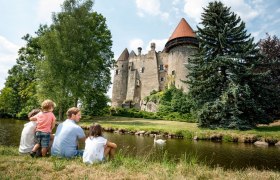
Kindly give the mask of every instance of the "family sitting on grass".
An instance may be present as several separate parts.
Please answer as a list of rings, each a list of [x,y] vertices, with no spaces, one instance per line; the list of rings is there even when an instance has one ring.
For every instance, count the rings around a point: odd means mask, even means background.
[[[81,116],[81,112],[79,108],[73,107],[67,110],[67,115],[68,119],[58,125],[55,135],[51,134],[53,128],[55,127],[56,119],[53,113],[55,105],[53,101],[49,100],[45,100],[41,106],[41,110],[37,109],[31,111],[28,115],[30,122],[25,124],[22,132],[20,141],[19,152],[23,154],[29,153],[31,157],[37,157],[41,156],[45,157],[48,152],[53,156],[64,157],[68,158],[77,157],[83,157],[83,162],[91,164],[104,161],[108,158],[113,160],[117,145],[109,141],[102,136],[102,127],[97,123],[93,125],[89,128],[89,133],[87,139],[83,130],[80,126],[76,125],[80,120]],[[85,150],[78,150],[78,141],[85,141]]]

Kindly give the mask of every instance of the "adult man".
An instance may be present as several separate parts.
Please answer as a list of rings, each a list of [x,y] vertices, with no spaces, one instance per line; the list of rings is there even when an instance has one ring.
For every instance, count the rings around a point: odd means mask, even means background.
[[[81,113],[79,109],[75,107],[71,107],[67,112],[67,116],[69,118],[67,119],[62,123],[58,125],[55,136],[51,151],[52,156],[57,156],[70,158],[76,156],[82,156],[83,154],[83,150],[78,150],[78,141],[80,140],[85,141],[85,134],[82,128],[76,124],[76,123],[80,121],[81,115]]]

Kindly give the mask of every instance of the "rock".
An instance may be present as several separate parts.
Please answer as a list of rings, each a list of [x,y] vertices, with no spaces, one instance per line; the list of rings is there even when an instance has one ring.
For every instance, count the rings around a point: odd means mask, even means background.
[[[280,147],[280,141],[279,141],[274,145]]]
[[[254,144],[254,145],[259,146],[268,146],[268,143],[266,142],[260,141],[256,141]]]
[[[134,134],[136,135],[142,135],[146,132],[144,131],[139,131]]]

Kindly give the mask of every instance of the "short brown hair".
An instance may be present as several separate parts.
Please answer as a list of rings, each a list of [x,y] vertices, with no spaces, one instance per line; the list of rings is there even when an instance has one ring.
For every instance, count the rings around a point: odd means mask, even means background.
[[[89,136],[98,137],[98,136],[102,136],[102,128],[100,124],[96,123],[94,125],[90,126],[89,131]]]
[[[40,112],[42,110],[38,109],[33,109],[32,111],[28,113],[28,118],[30,118],[34,116]]]
[[[48,100],[44,100],[41,105],[42,111],[47,111],[51,108],[54,108],[55,107],[55,103],[51,100],[47,99]]]
[[[71,118],[73,114],[75,115],[79,113],[80,111],[80,109],[76,107],[71,107],[73,108],[68,109],[67,113],[66,113],[68,118]]]

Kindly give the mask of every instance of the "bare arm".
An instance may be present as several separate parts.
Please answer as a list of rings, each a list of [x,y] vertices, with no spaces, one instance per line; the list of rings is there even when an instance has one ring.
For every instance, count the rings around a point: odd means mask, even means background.
[[[106,145],[109,147],[114,148],[114,149],[118,147],[117,146],[115,143],[108,141],[107,141]]]
[[[32,121],[37,121],[37,119],[34,115],[33,117],[30,117],[29,120]]]
[[[56,119],[54,119],[52,123],[52,130],[55,126],[56,124]]]

